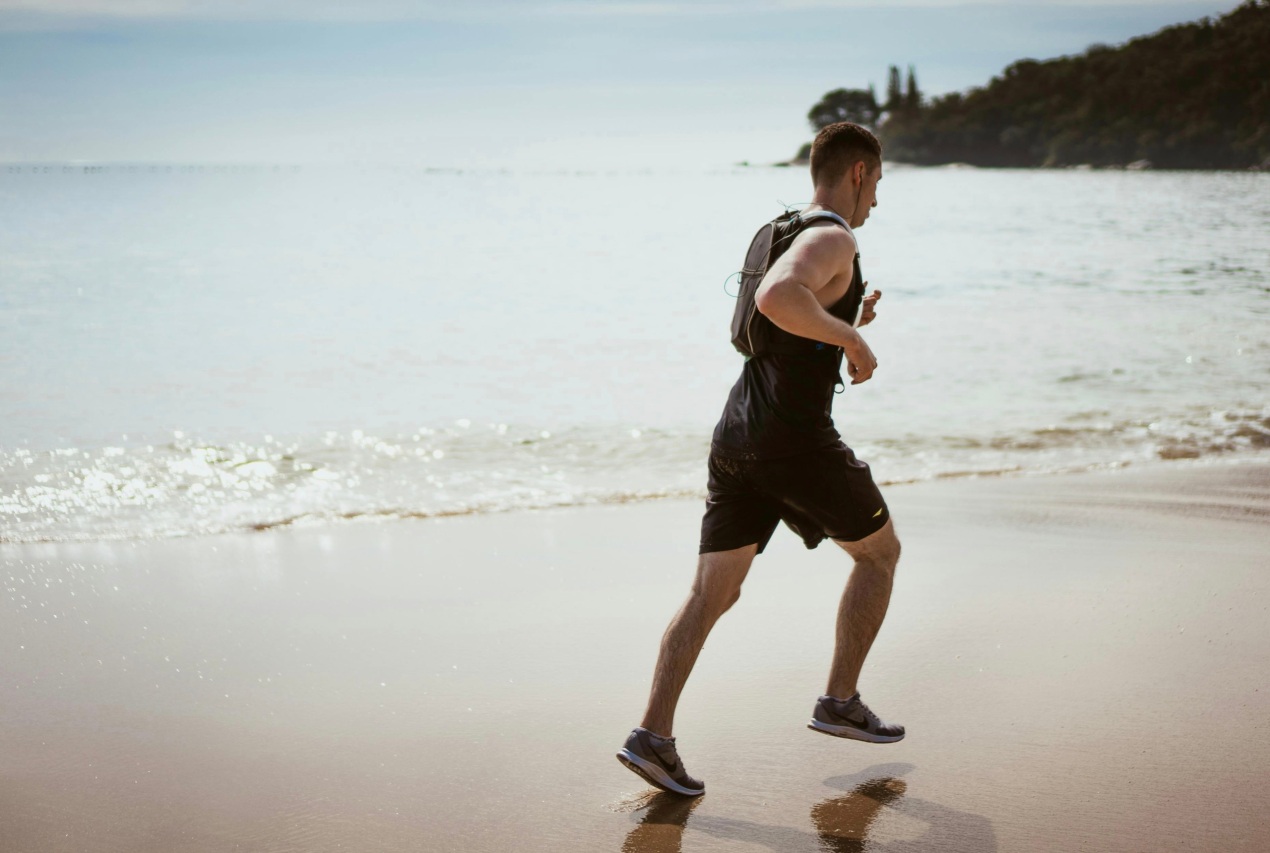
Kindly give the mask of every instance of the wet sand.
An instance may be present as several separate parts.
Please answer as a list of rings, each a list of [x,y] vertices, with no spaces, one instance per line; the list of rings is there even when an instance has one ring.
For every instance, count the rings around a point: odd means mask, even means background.
[[[412,850],[431,851],[1218,851],[1270,849],[1264,803],[1270,764],[1270,466],[1182,464],[1098,474],[946,481],[886,490],[905,547],[890,613],[861,681],[866,701],[910,730],[905,742],[879,747],[826,738],[804,727],[823,685],[846,557],[830,545],[809,553],[785,530],[755,565],[739,605],[715,629],[684,696],[676,732],[687,768],[708,784],[697,802],[652,793],[612,757],[641,712],[659,636],[685,593],[694,567],[699,503],[690,501],[338,527],[160,542],[0,547],[5,594],[0,601],[0,851]]]

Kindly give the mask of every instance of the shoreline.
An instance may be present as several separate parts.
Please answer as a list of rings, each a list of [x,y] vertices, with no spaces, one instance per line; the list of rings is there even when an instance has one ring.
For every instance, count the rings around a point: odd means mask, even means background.
[[[81,538],[56,538],[8,539],[0,532],[0,547],[43,546],[53,547],[73,544],[184,541],[276,531],[297,531],[340,530],[347,524],[384,524],[402,521],[422,521],[634,505],[672,501],[700,501],[705,499],[705,487],[697,488],[671,488],[658,490],[618,491],[566,501],[544,503],[539,505],[469,506],[432,510],[375,509],[345,511],[335,515],[317,516],[307,513],[272,520],[251,522],[219,530],[153,535],[85,536]],[[1094,463],[1062,469],[1014,467],[990,470],[945,471],[919,478],[878,479],[879,488],[892,489],[940,482],[1075,476],[1123,471],[1186,470],[1270,464],[1270,452],[1228,452],[1206,457],[1161,458],[1148,462],[1130,462]]]

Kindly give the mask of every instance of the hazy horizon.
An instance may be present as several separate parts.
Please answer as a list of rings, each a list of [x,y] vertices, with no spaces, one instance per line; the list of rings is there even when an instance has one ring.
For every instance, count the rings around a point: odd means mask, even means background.
[[[645,2],[474,3],[460,8],[431,3],[169,2],[165,0],[0,0],[0,162],[287,163],[391,163],[449,168],[709,165],[785,160],[810,136],[804,115],[821,94],[836,87],[884,86],[888,64],[914,65],[924,93],[937,94],[982,85],[1016,59],[1077,54],[1093,43],[1119,43],[1169,25],[1229,11],[1236,2],[970,4],[928,0],[897,7],[870,0],[771,3]]]

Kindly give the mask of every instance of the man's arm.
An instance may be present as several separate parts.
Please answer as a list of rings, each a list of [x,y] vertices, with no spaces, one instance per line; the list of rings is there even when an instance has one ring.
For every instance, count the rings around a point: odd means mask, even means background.
[[[818,227],[800,234],[792,245],[767,272],[756,293],[756,304],[759,310],[780,328],[792,334],[842,347],[849,364],[848,371],[855,385],[869,379],[878,364],[867,344],[851,325],[831,315],[816,296],[839,275],[852,276],[856,246],[852,236],[840,228]]]

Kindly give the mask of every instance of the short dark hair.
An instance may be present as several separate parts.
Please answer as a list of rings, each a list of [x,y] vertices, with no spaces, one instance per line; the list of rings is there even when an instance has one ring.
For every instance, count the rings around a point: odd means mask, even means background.
[[[838,122],[826,126],[819,131],[812,144],[810,156],[810,169],[814,185],[835,184],[844,176],[855,162],[863,161],[870,172],[881,165],[881,144],[873,133],[860,125],[850,122]]]

